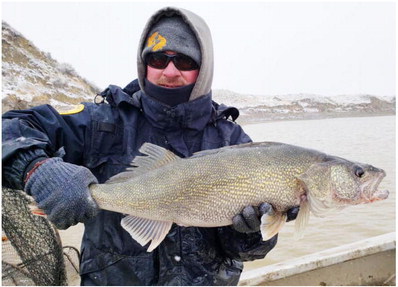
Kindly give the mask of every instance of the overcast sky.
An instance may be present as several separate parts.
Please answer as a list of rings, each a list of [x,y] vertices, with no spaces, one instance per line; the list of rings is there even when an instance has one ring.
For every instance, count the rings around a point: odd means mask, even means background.
[[[200,15],[208,24],[212,32],[215,54],[215,70],[213,89],[227,89],[241,93],[270,95],[308,93],[324,95],[358,94],[395,95],[396,34],[395,27],[395,16],[396,8],[394,2],[351,2],[292,2],[288,3],[266,2],[120,2],[113,3],[107,2],[6,2],[2,1],[2,18],[35,44],[42,51],[49,52],[57,61],[71,64],[78,73],[102,89],[111,84],[124,86],[136,77],[136,54],[140,35],[147,20],[156,10],[168,5],[186,8]]]

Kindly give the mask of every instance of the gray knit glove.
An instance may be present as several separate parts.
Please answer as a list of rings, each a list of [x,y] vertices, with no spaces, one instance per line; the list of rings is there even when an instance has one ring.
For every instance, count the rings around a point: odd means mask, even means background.
[[[35,199],[39,208],[43,209],[51,222],[59,229],[65,229],[80,222],[84,222],[92,218],[98,213],[99,209],[96,203],[91,196],[88,186],[93,183],[97,183],[97,180],[90,170],[82,166],[66,163],[60,157],[54,157],[46,160],[40,163],[37,168],[34,168],[28,177],[25,186],[25,191]]]

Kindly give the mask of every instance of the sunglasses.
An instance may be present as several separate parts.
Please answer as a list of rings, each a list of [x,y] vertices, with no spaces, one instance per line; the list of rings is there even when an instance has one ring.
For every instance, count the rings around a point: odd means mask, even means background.
[[[172,61],[177,69],[183,71],[187,71],[199,69],[199,67],[197,63],[191,58],[183,54],[179,54],[179,53],[171,55],[160,52],[156,52],[158,53],[150,53],[147,55],[145,60],[146,64],[156,69],[165,69],[168,65],[170,61]]]

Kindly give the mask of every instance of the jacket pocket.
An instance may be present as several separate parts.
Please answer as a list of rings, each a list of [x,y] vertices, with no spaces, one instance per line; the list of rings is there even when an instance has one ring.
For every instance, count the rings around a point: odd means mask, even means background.
[[[110,154],[121,154],[125,153],[124,147],[123,145],[124,141],[123,136],[123,128],[115,123],[106,122],[94,121],[92,123],[92,132],[90,142],[90,152],[97,155]]]

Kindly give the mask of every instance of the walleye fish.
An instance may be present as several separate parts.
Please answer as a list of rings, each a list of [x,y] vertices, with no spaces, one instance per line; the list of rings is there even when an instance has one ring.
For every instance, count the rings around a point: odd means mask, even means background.
[[[128,170],[113,177],[104,184],[94,184],[90,186],[92,196],[101,209],[127,214],[120,223],[138,243],[144,246],[151,241],[147,251],[151,252],[161,243],[168,233],[173,223],[183,226],[214,227],[231,225],[233,217],[249,205],[257,206],[265,201],[273,206],[273,211],[262,215],[260,228],[263,240],[267,240],[279,232],[286,220],[287,209],[300,205],[300,210],[295,222],[297,232],[301,232],[307,223],[311,211],[316,216],[326,216],[329,211],[339,209],[347,206],[387,199],[389,192],[377,190],[379,184],[386,175],[384,171],[367,164],[353,162],[317,151],[287,144],[271,142],[259,142],[226,147],[198,152],[189,158],[181,158],[166,149],[146,142],[139,150],[143,155],[136,157]]]

